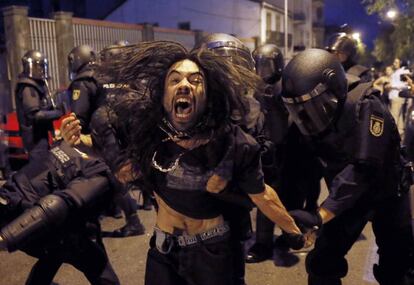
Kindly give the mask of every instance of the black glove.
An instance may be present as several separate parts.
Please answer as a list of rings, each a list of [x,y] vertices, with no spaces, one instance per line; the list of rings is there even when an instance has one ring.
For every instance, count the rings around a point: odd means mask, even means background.
[[[305,243],[305,239],[302,234],[288,233],[284,232],[282,236],[287,243],[289,247],[295,250],[298,250],[304,247]]]
[[[295,221],[300,229],[302,230],[303,229],[308,230],[310,229],[317,230],[321,229],[322,225],[322,219],[319,214],[320,213],[314,212],[309,212],[302,210],[291,210],[293,211],[289,211],[289,213]]]

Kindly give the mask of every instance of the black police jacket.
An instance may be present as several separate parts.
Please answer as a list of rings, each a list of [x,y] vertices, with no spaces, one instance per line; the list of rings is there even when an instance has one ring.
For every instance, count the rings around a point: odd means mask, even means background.
[[[32,150],[39,141],[43,139],[47,140],[49,131],[53,133],[53,120],[57,119],[62,115],[62,111],[54,109],[50,98],[47,93],[49,92],[45,84],[42,84],[32,79],[21,76],[17,82],[15,94],[16,108],[19,124],[20,133],[22,137],[25,149],[28,151]]]
[[[322,138],[313,139],[312,144],[317,155],[324,168],[324,176],[329,188],[329,195],[322,205],[336,215],[365,199],[374,205],[376,200],[385,198],[397,194],[399,179],[397,170],[400,163],[399,135],[394,121],[386,106],[381,101],[379,96],[370,83],[361,83],[349,91],[339,117],[333,129]]]
[[[17,172],[12,175],[4,186],[0,190],[0,196],[7,201],[7,209],[11,211],[23,211],[33,206],[40,198],[52,193],[63,197],[68,200],[69,204],[77,208],[81,208],[90,203],[93,196],[108,192],[108,188],[111,182],[109,179],[109,169],[105,163],[100,159],[91,157],[85,158],[83,153],[69,146],[64,142],[60,142],[50,149],[46,157],[39,159],[34,159]],[[103,184],[98,182],[99,187],[95,188],[93,183],[90,183],[90,179],[96,176],[102,177]],[[72,185],[86,185],[85,190],[73,190],[69,194]]]
[[[85,158],[84,154],[62,142],[52,147],[47,156],[40,160],[33,160],[11,177],[4,186],[0,188],[0,197],[8,203],[0,208],[7,215],[2,217],[1,224],[6,224],[26,211],[33,209],[42,198],[51,194],[59,196],[65,201],[66,207],[57,208],[43,216],[33,217],[33,220],[42,219],[44,224],[50,224],[45,219],[52,221],[61,217],[66,217],[63,223],[53,228],[48,228],[49,232],[42,232],[26,246],[24,250],[35,256],[39,255],[45,247],[55,246],[70,233],[83,233],[87,221],[94,220],[112,199],[111,184],[108,166],[99,159],[91,157]]]
[[[69,87],[69,91],[71,99],[71,109],[77,116],[80,121],[82,128],[82,133],[89,134],[90,130],[89,126],[91,117],[94,112],[99,106],[103,104],[104,98],[101,98],[100,94],[98,81],[96,77],[95,70],[91,67],[87,67],[79,72],[71,83]]]

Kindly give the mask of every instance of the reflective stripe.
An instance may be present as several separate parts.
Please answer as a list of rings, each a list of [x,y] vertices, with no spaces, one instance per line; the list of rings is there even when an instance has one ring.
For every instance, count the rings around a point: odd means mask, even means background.
[[[324,93],[328,88],[325,84],[321,83],[319,83],[313,90],[308,93],[305,94],[297,97],[283,97],[282,95],[282,100],[286,103],[292,104],[297,103],[302,103],[307,101]]]

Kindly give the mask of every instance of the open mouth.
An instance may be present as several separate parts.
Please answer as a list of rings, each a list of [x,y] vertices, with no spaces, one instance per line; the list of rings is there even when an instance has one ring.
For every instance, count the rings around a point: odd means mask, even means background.
[[[188,118],[191,114],[193,110],[192,103],[190,99],[188,98],[178,98],[175,102],[174,106],[175,112],[176,117],[186,119],[184,118]]]

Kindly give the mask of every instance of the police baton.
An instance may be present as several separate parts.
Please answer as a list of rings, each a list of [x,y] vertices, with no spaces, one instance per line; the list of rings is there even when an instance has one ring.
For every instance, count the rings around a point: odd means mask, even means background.
[[[45,84],[47,88],[47,95],[49,98],[51,102],[53,109],[56,109],[56,104],[54,99],[50,91],[49,84],[48,85],[48,81],[47,79],[43,80],[45,81]]]

